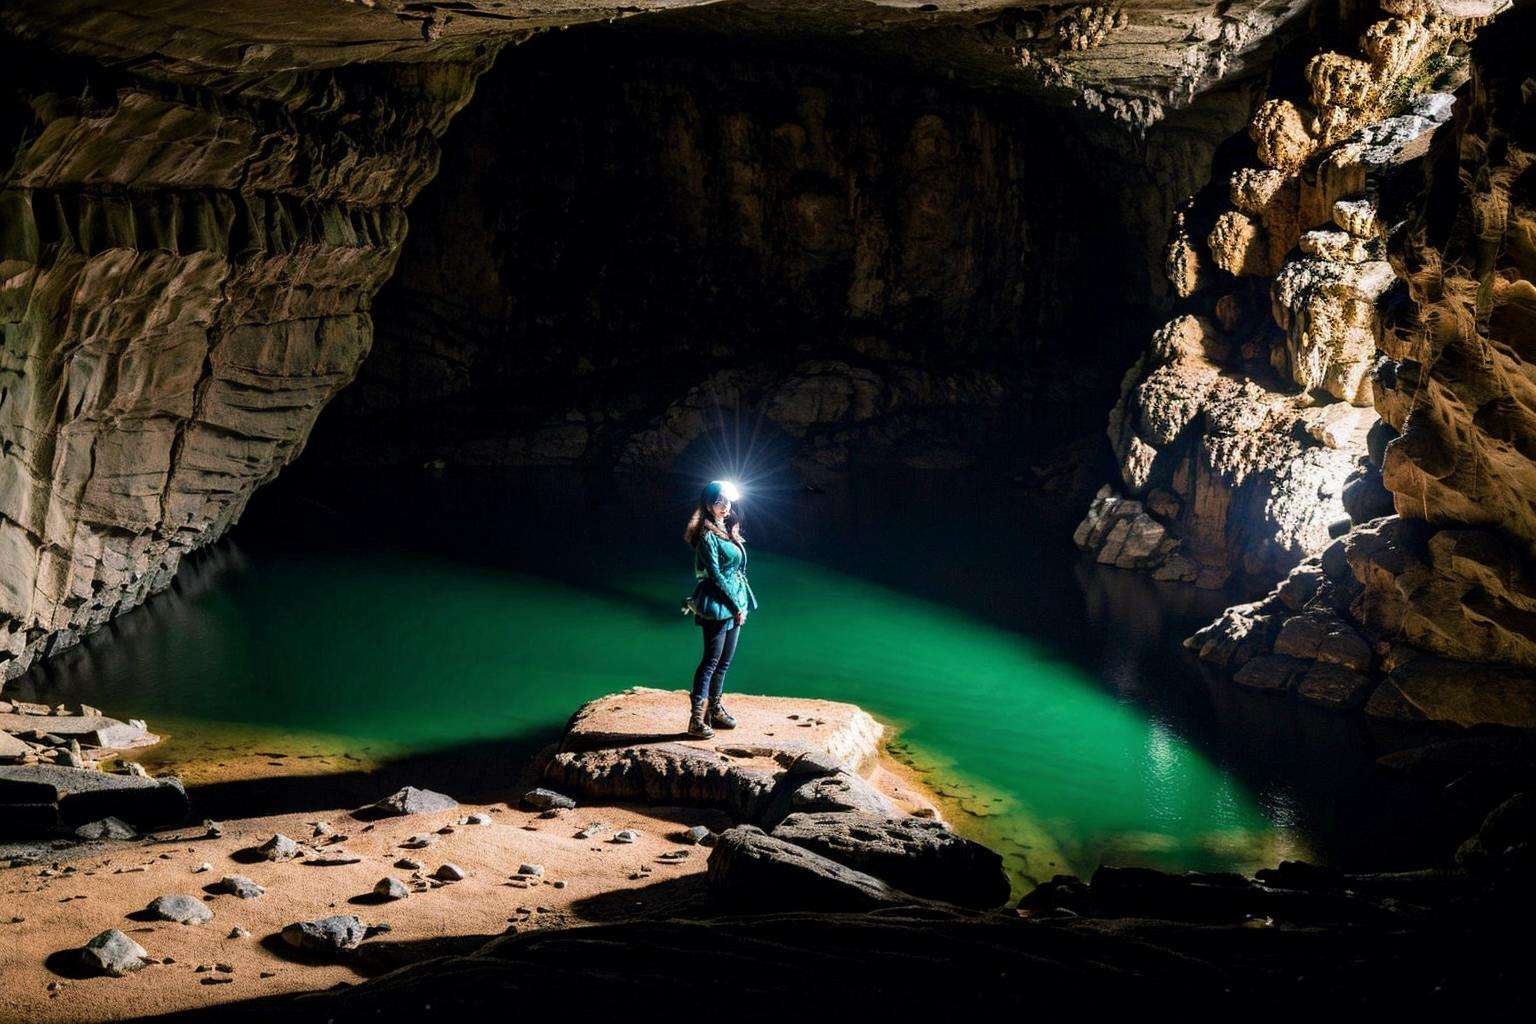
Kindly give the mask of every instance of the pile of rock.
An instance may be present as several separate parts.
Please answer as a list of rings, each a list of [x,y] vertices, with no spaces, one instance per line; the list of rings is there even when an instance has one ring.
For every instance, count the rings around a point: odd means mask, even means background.
[[[62,705],[53,706],[14,700],[0,701],[0,827],[10,830],[56,829],[62,826],[87,826],[81,838],[123,838],[123,827],[174,823],[184,820],[189,809],[184,790],[176,779],[153,779],[131,761],[118,773],[99,771],[99,763],[110,754],[159,742],[142,721],[121,722],[83,704],[73,711]],[[117,819],[118,826],[93,827],[104,819]]]
[[[707,872],[712,892],[722,904],[738,909],[856,910],[881,905],[937,900],[972,907],[995,907],[1007,899],[1010,887],[999,855],[950,831],[930,804],[904,811],[876,782],[882,727],[860,708],[843,703],[741,695],[731,698],[738,727],[706,741],[679,736],[684,694],[638,687],[588,703],[573,716],[560,748],[545,768],[545,778],[556,787],[607,801],[704,806],[727,812],[743,824],[715,836]]]

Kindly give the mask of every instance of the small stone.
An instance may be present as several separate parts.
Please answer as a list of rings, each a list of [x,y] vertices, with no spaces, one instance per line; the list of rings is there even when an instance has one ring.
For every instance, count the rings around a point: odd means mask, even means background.
[[[527,863],[522,863],[519,867],[517,873],[519,876],[532,877],[542,877],[545,873],[544,868],[541,864]]]
[[[236,939],[249,937],[250,932],[242,927],[235,926],[227,936],[230,939]]]
[[[464,880],[467,876],[466,872],[456,864],[450,863],[444,863],[433,873],[432,877],[441,881],[452,882]]]
[[[145,965],[147,954],[145,950],[120,930],[113,928],[100,933],[84,945],[79,952],[81,961],[90,969],[114,976],[120,976],[139,969]]]
[[[455,833],[456,829],[451,825],[446,825],[437,830],[437,834],[442,835],[450,835]]]
[[[566,887],[566,882],[562,880],[557,880],[549,883],[554,889],[562,889]]]
[[[403,848],[412,849],[420,849],[428,847],[436,842],[436,837],[425,834],[419,834],[412,836],[400,844]]]
[[[145,912],[157,919],[172,921],[183,924],[200,924],[213,919],[213,911],[202,901],[193,896],[184,894],[157,896],[146,908]]]
[[[525,805],[537,810],[547,810],[557,808],[571,809],[576,806],[575,801],[570,798],[552,790],[540,787],[531,790],[524,794],[522,800]]]
[[[235,896],[241,899],[252,899],[262,896],[266,891],[264,887],[243,876],[224,876],[213,887],[217,892]]]
[[[267,842],[256,848],[257,852],[268,861],[279,861],[290,860],[302,855],[301,849],[294,840],[281,834],[274,834]]]
[[[334,866],[358,863],[362,860],[362,857],[339,848],[329,848],[305,861],[306,865],[323,866]]]
[[[409,894],[409,889],[404,883],[392,877],[382,878],[375,886],[372,892],[377,896],[391,900],[405,899]]]
[[[710,836],[710,830],[706,827],[702,825],[695,825],[684,832],[681,837],[683,841],[695,845],[703,843]]]
[[[411,871],[420,870],[422,866],[421,863],[411,858],[401,858],[395,862],[394,866],[400,869]]]
[[[603,825],[596,823],[591,823],[575,833],[574,839],[589,840],[595,837],[604,829]]]
[[[487,825],[492,823],[492,819],[487,814],[481,813],[475,813],[468,816],[465,820],[465,824],[472,825]]]
[[[202,862],[193,869],[193,873],[205,873],[212,870],[212,865],[207,862]]]
[[[625,844],[634,843],[638,838],[637,833],[629,829],[624,829],[614,834],[612,841],[615,843]]]
[[[327,822],[322,821],[314,824],[312,834],[316,837],[328,836],[334,834],[334,828]]]
[[[206,838],[220,838],[224,835],[222,823],[214,821],[210,819],[205,819],[203,825],[205,832]]]

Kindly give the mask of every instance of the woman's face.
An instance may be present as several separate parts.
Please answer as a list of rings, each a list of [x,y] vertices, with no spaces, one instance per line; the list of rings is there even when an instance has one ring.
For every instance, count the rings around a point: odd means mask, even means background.
[[[715,499],[711,507],[713,514],[717,520],[723,521],[730,512],[731,508],[731,501],[723,495]]]

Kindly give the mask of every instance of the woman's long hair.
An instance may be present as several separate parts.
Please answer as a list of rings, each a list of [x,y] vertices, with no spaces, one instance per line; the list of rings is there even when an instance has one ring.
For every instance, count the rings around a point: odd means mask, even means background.
[[[713,515],[711,507],[704,504],[702,499],[693,512],[687,524],[683,537],[690,546],[697,546],[705,529],[725,539],[731,540],[744,547],[745,542],[741,532],[741,518],[737,512],[733,502],[732,511],[727,515],[724,529],[719,525]]]

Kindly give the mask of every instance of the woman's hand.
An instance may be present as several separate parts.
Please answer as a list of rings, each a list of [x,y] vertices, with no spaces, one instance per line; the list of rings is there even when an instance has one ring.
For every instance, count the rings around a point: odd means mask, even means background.
[[[735,621],[737,625],[744,625],[747,617],[747,612],[744,610],[739,610],[735,616]]]

